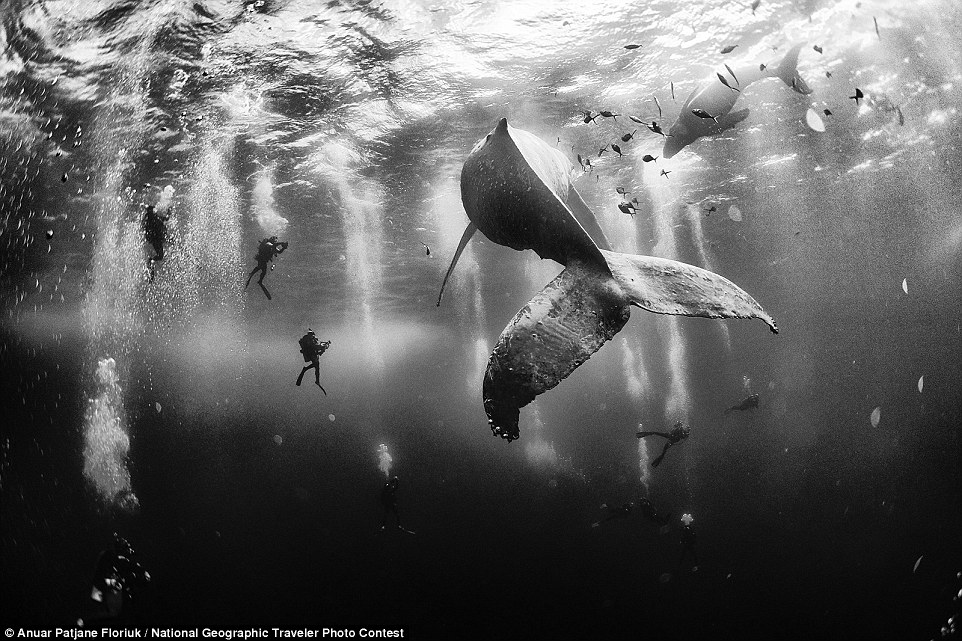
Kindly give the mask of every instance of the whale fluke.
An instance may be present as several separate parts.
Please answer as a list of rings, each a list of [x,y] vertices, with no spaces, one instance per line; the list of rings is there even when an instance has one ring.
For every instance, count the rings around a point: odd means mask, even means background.
[[[775,322],[755,300],[735,284],[713,272],[673,260],[611,252],[596,219],[570,182],[571,164],[562,154],[531,134],[508,126],[503,118],[493,132],[484,138],[467,157],[462,172],[462,200],[470,221],[444,281],[446,281],[475,226],[492,241],[518,250],[531,249],[564,265],[565,269],[515,315],[503,330],[490,357],[483,380],[484,407],[493,433],[509,441],[519,438],[519,409],[559,383],[623,328],[629,317],[631,304],[655,313],[720,318],[760,318],[777,333]]]
[[[655,313],[719,319],[730,318],[758,318],[767,323],[773,333],[779,333],[775,321],[749,294],[727,279],[711,271],[674,260],[648,256],[603,251],[602,252],[615,279],[633,304],[647,311]]]
[[[482,389],[485,410],[493,433],[509,441],[519,438],[518,420],[520,408],[528,404],[538,395],[554,387],[585,361],[624,326],[630,315],[628,299],[612,277],[602,273],[595,265],[573,262],[521,309],[502,332],[488,362]]]

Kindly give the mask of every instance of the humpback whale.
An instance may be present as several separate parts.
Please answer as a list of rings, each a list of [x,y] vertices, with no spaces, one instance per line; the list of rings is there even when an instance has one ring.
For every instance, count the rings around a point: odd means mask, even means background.
[[[519,438],[519,410],[538,395],[556,386],[626,325],[632,304],[653,313],[722,318],[760,318],[777,334],[775,322],[753,298],[730,281],[710,271],[673,260],[613,252],[599,224],[571,182],[573,167],[564,154],[529,132],[509,126],[503,117],[492,132],[477,144],[466,159],[461,173],[461,196],[469,222],[442,283],[438,306],[446,283],[468,241],[478,229],[492,242],[518,250],[532,249],[542,258],[558,262],[566,268],[516,314],[503,330],[489,358],[482,386],[483,405],[493,434],[509,441]]]
[[[801,44],[790,49],[776,69],[770,69],[762,65],[753,65],[739,68],[733,77],[738,79],[738,92],[732,91],[730,86],[714,78],[703,87],[692,92],[683,105],[677,121],[670,127],[663,151],[664,158],[670,158],[700,137],[719,134],[744,120],[749,114],[749,109],[732,110],[738,98],[746,87],[757,81],[770,77],[778,77],[796,92],[808,95],[813,92],[797,72],[797,61]],[[698,118],[693,112],[712,114],[713,119]],[[724,79],[720,72],[717,77]]]

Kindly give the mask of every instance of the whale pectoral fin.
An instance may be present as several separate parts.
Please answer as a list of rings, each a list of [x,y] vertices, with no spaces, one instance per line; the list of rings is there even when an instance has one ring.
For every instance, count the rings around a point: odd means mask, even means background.
[[[747,108],[737,111],[731,112],[719,118],[719,124],[722,128],[724,130],[731,128],[743,121],[750,115],[750,110]]]
[[[509,441],[519,438],[519,409],[532,401],[538,395],[554,387],[585,361],[624,326],[630,315],[629,301],[624,292],[606,271],[591,263],[574,261],[523,307],[503,331],[489,359],[483,382],[484,407],[493,433]]]
[[[469,222],[463,234],[451,263],[444,277],[436,306],[440,306],[441,301],[444,289],[448,280],[454,269],[457,262],[465,247],[477,229],[476,225],[473,222]]]
[[[713,123],[709,129],[709,135],[718,135],[725,131],[734,127],[739,123],[746,119],[750,113],[748,108],[729,113],[719,117],[717,123]]]
[[[775,321],[749,294],[727,279],[713,272],[677,261],[661,258],[602,251],[613,276],[632,304],[654,313],[719,318],[758,318],[766,322],[774,333],[778,332]]]
[[[569,185],[568,196],[565,203],[571,211],[574,216],[598,247],[600,249],[610,250],[611,246],[605,234],[593,213],[584,202],[579,193],[573,185]]]

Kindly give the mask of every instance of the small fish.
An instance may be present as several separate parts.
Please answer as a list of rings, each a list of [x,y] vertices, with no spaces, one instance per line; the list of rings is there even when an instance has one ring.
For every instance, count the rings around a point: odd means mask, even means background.
[[[630,45],[626,45],[623,47],[627,50],[633,50],[638,48],[642,46],[641,45],[635,44],[628,44]]]
[[[873,20],[877,36],[880,40],[880,34],[878,25],[876,17],[873,16]]]
[[[645,124],[647,126],[646,122],[636,117],[629,115],[628,118],[634,122],[641,124]]]
[[[582,113],[584,114],[583,122],[586,124],[593,122],[597,115],[593,116],[592,116],[590,111],[586,111]]]
[[[751,5],[751,9],[754,16],[756,10],[759,6],[760,4],[760,0],[754,0]]]
[[[765,71],[767,67],[764,63],[760,63],[762,64],[759,64],[759,70],[761,71]]]
[[[672,99],[675,100],[674,86],[672,81],[670,84],[671,92]]]
[[[584,161],[581,155],[579,154],[577,154],[577,159],[580,166],[584,169]]]
[[[654,133],[659,134],[664,136],[666,135],[656,121],[652,121],[651,125],[645,125]]]
[[[659,117],[662,117],[662,109],[656,96],[653,96],[654,101],[659,112]]]
[[[621,138],[622,142],[626,142],[630,141],[633,137],[637,130],[637,129],[629,133],[624,134]]]
[[[664,176],[667,178],[669,173],[671,173],[671,172],[664,169],[662,169],[660,175]]]
[[[826,78],[831,78],[832,76],[832,75],[831,71],[827,71],[825,72]]]
[[[653,156],[649,154],[647,154],[642,157],[642,160],[647,163],[652,162],[657,160],[657,157]]]
[[[618,208],[623,213],[633,216],[635,215],[634,207],[629,203],[619,203]]]
[[[725,47],[719,52],[722,54],[727,54],[732,52],[738,45],[730,45]]]
[[[722,74],[718,73],[716,73],[717,76],[722,84],[727,87],[733,91],[739,92],[739,90],[734,87],[731,86],[727,80]]]
[[[600,157],[607,149],[608,145],[605,145],[605,146],[599,149],[599,151],[598,156]]]
[[[717,118],[706,111],[699,108],[690,110],[692,114],[699,118],[706,119],[711,119],[717,123]]]
[[[618,153],[619,157],[623,155],[621,150],[619,146],[616,144],[612,143],[611,145],[611,149],[617,153]]]
[[[68,177],[67,173],[64,173],[61,178],[62,183],[66,183],[68,179]]]
[[[856,87],[855,89],[855,93],[854,95],[849,97],[849,99],[851,99],[855,100],[856,104],[859,105],[859,100],[865,97],[863,93],[860,89]]]
[[[813,49],[820,54],[824,53],[823,52],[823,48],[818,45],[815,45],[814,44]]]
[[[616,187],[616,192],[621,195],[625,195],[628,193],[625,189],[624,187],[620,186]]]
[[[905,119],[900,107],[896,107],[896,110],[898,114],[899,120],[899,125],[903,127],[905,123]]]
[[[616,118],[616,117],[621,114],[615,114],[610,111],[600,111],[598,115],[599,115],[605,118]]]
[[[831,110],[830,110],[826,108],[826,109],[823,110],[824,115],[827,116],[831,116],[832,114]]]
[[[54,231],[52,230],[47,230],[46,233],[46,238],[48,239],[52,239],[54,236]]]
[[[738,80],[736,75],[732,69],[731,68],[731,67],[726,64],[724,65],[726,69],[739,86],[740,86],[740,82]]]
[[[431,256],[431,252],[429,246],[421,241],[420,240],[421,243],[424,247],[426,251],[426,256],[430,257]]]
[[[707,215],[710,215],[712,213],[716,212],[717,210],[716,206],[713,205],[708,208],[703,210],[707,212]]]

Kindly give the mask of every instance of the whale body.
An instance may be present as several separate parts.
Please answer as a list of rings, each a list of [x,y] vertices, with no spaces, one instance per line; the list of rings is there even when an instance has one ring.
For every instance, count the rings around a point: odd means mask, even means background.
[[[470,220],[442,284],[441,293],[469,239],[477,229],[493,242],[518,250],[529,249],[566,267],[516,314],[500,335],[487,364],[482,391],[484,407],[493,434],[510,441],[519,437],[519,409],[567,377],[625,325],[629,318],[631,304],[655,313],[720,318],[761,318],[777,333],[775,322],[754,299],[736,285],[713,272],[673,260],[612,252],[599,223],[571,183],[572,165],[562,153],[529,132],[511,127],[503,117],[492,132],[479,142],[466,159],[461,174],[462,203]]]
[[[692,92],[683,105],[677,121],[670,127],[662,154],[664,158],[670,158],[700,137],[719,134],[744,120],[749,114],[749,109],[732,110],[742,91],[755,82],[771,77],[778,77],[796,92],[805,95],[813,92],[799,75],[797,69],[797,62],[801,44],[792,47],[777,67],[761,69],[758,64],[741,67],[735,71],[730,86],[723,84],[717,76],[726,77],[721,70],[703,87]],[[701,118],[693,114],[694,109],[710,115],[714,118]]]

